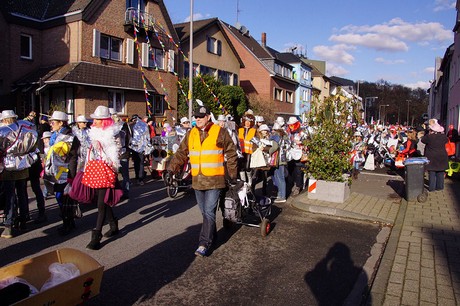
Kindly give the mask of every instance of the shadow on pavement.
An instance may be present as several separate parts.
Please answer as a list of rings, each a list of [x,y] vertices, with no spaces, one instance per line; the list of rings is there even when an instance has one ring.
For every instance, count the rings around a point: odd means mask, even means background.
[[[341,305],[351,292],[356,281],[363,270],[362,268],[355,266],[351,257],[349,247],[342,242],[336,242],[329,250],[325,257],[321,261],[317,263],[314,269],[306,273],[304,278],[314,295],[319,305]],[[367,284],[367,274],[365,279],[363,284]]]
[[[130,305],[146,301],[151,300],[162,287],[172,282],[183,274],[189,267],[196,257],[191,251],[196,245],[196,238],[202,225],[195,225],[190,227],[183,233],[170,238],[148,249],[144,252],[133,258],[117,266],[104,271],[103,279],[100,294],[87,302],[87,305]],[[123,252],[122,246],[120,244],[120,252]]]

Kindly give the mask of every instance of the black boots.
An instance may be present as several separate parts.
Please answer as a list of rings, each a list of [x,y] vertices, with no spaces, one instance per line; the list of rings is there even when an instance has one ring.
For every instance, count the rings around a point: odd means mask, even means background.
[[[97,250],[101,247],[100,242],[102,238],[102,235],[100,230],[92,230],[90,243],[86,246],[87,249],[96,250]]]
[[[117,219],[113,219],[115,220],[109,222],[110,230],[104,234],[104,237],[108,238],[117,235],[119,233],[118,222],[118,220]]]
[[[65,217],[63,219],[63,224],[58,230],[61,235],[66,235],[70,233],[75,227],[75,222],[73,218]]]

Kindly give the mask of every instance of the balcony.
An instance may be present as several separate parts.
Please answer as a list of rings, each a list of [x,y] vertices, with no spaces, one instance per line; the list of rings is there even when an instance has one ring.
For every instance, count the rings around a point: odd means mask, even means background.
[[[142,29],[150,32],[159,31],[161,27],[155,25],[156,22],[154,16],[148,13],[139,10],[135,8],[128,8],[125,13],[125,22],[124,20],[125,31],[128,32],[132,31],[134,26],[136,26]]]

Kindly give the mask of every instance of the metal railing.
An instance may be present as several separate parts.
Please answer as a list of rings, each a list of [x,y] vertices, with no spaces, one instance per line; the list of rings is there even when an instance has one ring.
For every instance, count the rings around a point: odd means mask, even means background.
[[[135,25],[148,30],[149,31],[154,31],[155,27],[155,20],[154,16],[148,13],[144,12],[132,7],[133,8],[128,8],[125,13],[125,25]]]

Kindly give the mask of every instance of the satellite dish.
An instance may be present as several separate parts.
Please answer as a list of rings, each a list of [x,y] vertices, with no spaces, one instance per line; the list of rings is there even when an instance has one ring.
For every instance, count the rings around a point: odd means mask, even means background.
[[[245,34],[249,31],[248,30],[245,26],[241,26],[241,31],[244,35]]]
[[[242,26],[238,21],[235,25],[235,28],[239,30],[240,30]]]

